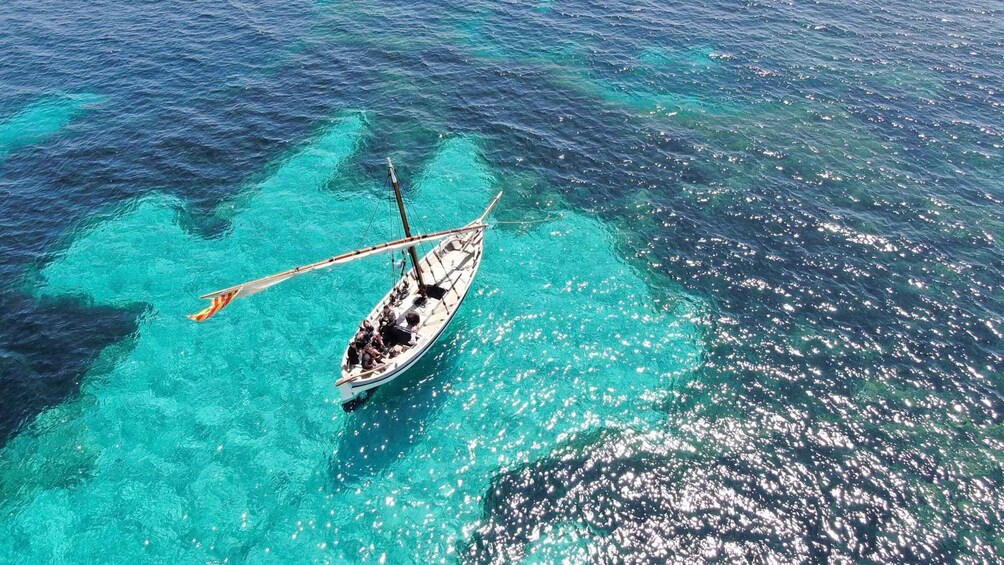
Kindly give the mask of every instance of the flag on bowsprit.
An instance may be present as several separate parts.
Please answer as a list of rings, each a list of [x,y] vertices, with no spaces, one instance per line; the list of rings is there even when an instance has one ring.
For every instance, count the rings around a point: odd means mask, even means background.
[[[196,314],[188,315],[189,318],[197,322],[201,322],[205,321],[230,303],[233,299],[241,290],[237,289],[213,297],[211,305]]]

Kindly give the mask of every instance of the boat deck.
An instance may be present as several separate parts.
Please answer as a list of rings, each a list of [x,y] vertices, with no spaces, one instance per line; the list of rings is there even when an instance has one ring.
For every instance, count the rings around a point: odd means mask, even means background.
[[[394,346],[384,359],[374,369],[366,370],[359,363],[349,367],[346,351],[342,361],[342,377],[337,383],[345,400],[350,399],[361,392],[388,382],[415,363],[422,356],[445,329],[459,307],[468,290],[480,264],[483,248],[483,229],[451,237],[443,241],[420,260],[423,275],[434,289],[425,300],[421,300],[415,269],[410,270],[374,308],[366,319],[377,329],[385,305],[390,305],[397,327],[407,329],[407,318],[410,313],[419,315],[419,322],[413,330],[412,344]]]

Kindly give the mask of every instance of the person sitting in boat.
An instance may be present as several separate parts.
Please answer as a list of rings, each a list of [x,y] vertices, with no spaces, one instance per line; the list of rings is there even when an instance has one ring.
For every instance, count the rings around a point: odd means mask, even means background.
[[[370,348],[365,348],[362,352],[360,356],[360,362],[363,370],[368,371],[374,368],[375,361],[373,356],[370,352]]]
[[[370,343],[378,352],[385,353],[387,352],[387,348],[383,339],[380,333],[376,331],[373,335],[372,339]]]
[[[351,368],[360,363],[360,357],[356,342],[354,340],[349,346],[347,352],[347,361],[349,368]]]
[[[369,341],[367,337],[365,332],[361,329],[354,335],[353,342],[361,346],[365,346]]]
[[[414,331],[418,325],[420,321],[420,315],[416,312],[412,311],[407,313],[405,317],[408,327],[409,331]]]
[[[360,327],[360,331],[364,333],[366,340],[369,341],[374,336],[375,330],[373,324],[367,319],[362,322]]]
[[[371,345],[369,345],[362,354],[363,368],[367,370],[377,367],[384,359],[384,354]],[[366,367],[367,359],[370,366],[369,368]]]
[[[395,321],[396,317],[394,314],[393,310],[389,304],[385,304],[380,318],[380,323],[382,328],[388,326],[392,325]]]
[[[420,320],[420,315],[416,312],[413,311],[406,314],[405,318],[407,325],[407,330],[410,335],[409,344],[410,346],[417,342],[418,336],[418,327]]]
[[[411,332],[396,323],[383,326],[379,332],[385,346],[392,355],[397,353],[394,347],[407,345],[411,339]]]

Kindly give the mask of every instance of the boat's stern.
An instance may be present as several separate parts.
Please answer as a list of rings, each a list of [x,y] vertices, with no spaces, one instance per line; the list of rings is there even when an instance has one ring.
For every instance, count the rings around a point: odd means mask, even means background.
[[[338,388],[341,398],[341,402],[344,403],[353,400],[358,394],[359,390],[353,388],[353,373],[342,370],[341,378],[336,383],[336,387]]]
[[[351,384],[339,385],[342,396],[341,406],[345,412],[351,412],[363,405],[368,400],[372,394],[374,390],[365,390],[360,392],[354,393],[350,390],[342,389],[342,386],[351,387]]]

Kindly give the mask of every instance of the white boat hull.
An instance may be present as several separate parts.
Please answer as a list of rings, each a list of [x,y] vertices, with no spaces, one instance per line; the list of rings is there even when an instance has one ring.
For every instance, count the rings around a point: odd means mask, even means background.
[[[374,368],[367,371],[358,364],[351,366],[348,361],[348,348],[342,360],[342,376],[337,383],[343,404],[350,403],[365,393],[394,380],[416,364],[429,350],[446,329],[469,291],[482,259],[484,229],[449,236],[441,242],[419,261],[426,282],[445,291],[440,298],[428,297],[423,305],[415,304],[419,297],[416,273],[414,269],[407,273],[375,307],[366,319],[375,327],[379,327],[379,321],[385,305],[391,304],[398,326],[403,326],[408,312],[419,314],[420,320],[413,333],[417,335],[414,344],[406,347]],[[407,285],[408,293],[402,300],[394,301],[393,297],[399,292],[403,285]]]

